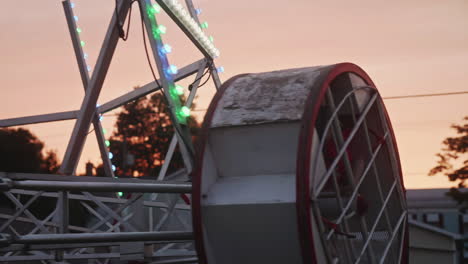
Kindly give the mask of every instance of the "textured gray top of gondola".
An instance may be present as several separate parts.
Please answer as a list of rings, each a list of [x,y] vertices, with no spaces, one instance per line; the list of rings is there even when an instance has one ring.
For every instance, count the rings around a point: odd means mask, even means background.
[[[219,102],[210,127],[219,127],[245,125],[278,122],[296,121],[301,119],[304,108],[304,104],[312,86],[318,77],[323,66],[312,67],[277,71],[262,73],[250,74],[238,78],[228,86]]]

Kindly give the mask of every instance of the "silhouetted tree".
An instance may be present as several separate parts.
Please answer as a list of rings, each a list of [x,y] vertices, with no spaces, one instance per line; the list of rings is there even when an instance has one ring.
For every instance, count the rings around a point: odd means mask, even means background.
[[[116,166],[116,174],[120,175],[135,176],[133,177],[156,175],[159,171],[162,165],[172,137],[174,133],[174,129],[169,116],[169,109],[164,97],[161,93],[156,93],[149,97],[143,97],[133,102],[126,104],[118,115],[115,130],[110,138],[110,150],[113,155],[112,163]],[[169,168],[169,172],[182,167],[183,161],[180,153],[177,149],[173,157]],[[190,117],[188,123],[193,136],[197,134],[199,125],[194,118]],[[102,173],[102,168],[97,168],[98,172]]]
[[[28,130],[21,128],[16,129],[10,128],[0,129],[0,171],[4,172],[33,173],[41,173],[52,174],[57,172],[59,168],[59,163],[57,157],[56,152],[49,150],[44,153],[44,143]],[[29,208],[34,215],[40,219],[44,219],[55,209],[56,199],[48,197],[41,197],[33,202]],[[12,202],[0,193],[0,204],[13,208]],[[21,200],[23,203],[30,197],[22,197]]]
[[[59,166],[56,153],[49,149],[44,155],[44,143],[41,141],[27,129],[20,128],[16,129],[4,128],[0,130],[0,171],[9,172],[40,173],[54,173],[58,170]]]
[[[458,183],[458,188],[452,188],[448,194],[460,203],[464,202],[468,202],[468,191],[464,191],[460,188],[466,188],[465,182],[468,178],[468,116],[464,118],[464,123],[457,125],[452,125],[451,127],[456,130],[457,136],[446,138],[443,142],[444,147],[442,148],[442,152],[436,154],[439,159],[436,166],[430,170],[429,175],[444,174],[450,181]]]

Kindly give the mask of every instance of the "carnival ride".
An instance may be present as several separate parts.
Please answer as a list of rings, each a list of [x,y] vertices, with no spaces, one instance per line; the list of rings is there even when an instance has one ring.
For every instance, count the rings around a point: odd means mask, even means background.
[[[220,53],[203,30],[208,24],[201,23],[191,0],[186,0],[184,6],[176,0],[122,0],[118,1],[96,64],[90,77],[72,2],[65,0],[63,5],[85,92],[80,110],[0,120],[0,127],[77,119],[60,169],[61,175],[50,175],[0,172],[0,190],[17,208],[8,215],[0,215],[0,262],[23,261],[73,263],[122,263],[126,261],[145,261],[149,263],[208,263],[212,264],[261,263],[407,263],[408,233],[406,203],[398,152],[390,122],[382,100],[373,82],[362,69],[351,63],[239,75],[221,84],[217,73],[224,69],[215,66],[214,60]],[[141,97],[160,90],[164,91],[175,130],[162,170],[152,180],[116,178],[106,139],[100,123],[100,115]],[[139,5],[159,77],[152,82],[99,106],[96,104],[116,46],[123,33],[122,26],[134,1]],[[166,28],[156,21],[161,10],[166,12],[203,55],[202,59],[178,70],[169,63],[166,55],[172,48],[162,41]],[[217,91],[206,113],[199,142],[194,148],[186,121],[202,76],[209,71]],[[93,125],[107,177],[73,177],[89,129]],[[71,201],[79,202],[94,218],[94,222],[85,227],[69,225],[69,205]],[[56,209],[44,219],[39,219],[27,208],[40,197],[53,197],[57,202]],[[165,175],[177,145],[182,153],[185,169]],[[192,88],[184,105],[179,97],[183,92],[177,82],[194,76]],[[117,192],[132,193],[126,197],[118,197]],[[18,196],[30,197],[25,203]]]

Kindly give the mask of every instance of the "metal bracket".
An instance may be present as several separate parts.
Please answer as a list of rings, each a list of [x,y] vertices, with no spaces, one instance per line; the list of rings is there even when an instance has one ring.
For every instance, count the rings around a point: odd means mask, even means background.
[[[12,241],[11,235],[4,233],[0,233],[0,247],[6,247],[10,245]]]
[[[13,186],[13,181],[12,183],[11,179],[5,178],[0,178],[0,192],[2,192],[9,191]]]

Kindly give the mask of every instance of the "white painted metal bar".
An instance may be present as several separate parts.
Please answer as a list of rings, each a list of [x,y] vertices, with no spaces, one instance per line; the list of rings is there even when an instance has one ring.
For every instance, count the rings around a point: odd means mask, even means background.
[[[8,262],[6,263],[21,261],[21,262],[28,261],[41,261],[45,264],[49,263],[51,262],[43,262],[46,261],[52,261],[56,258],[54,256],[50,255],[42,254],[44,255],[30,255],[10,256],[6,257],[4,256],[0,256],[0,262]],[[121,254],[117,253],[100,253],[98,254],[84,254],[73,257],[70,258],[69,256],[65,255],[65,260],[72,259],[90,259],[103,258],[119,258]],[[65,263],[63,262],[55,262],[58,263]]]
[[[48,225],[54,227],[54,228],[58,228],[58,224],[54,222],[49,222],[55,215],[57,211],[57,208],[55,208],[48,216],[41,221],[41,222],[44,226]],[[76,231],[79,230],[85,230],[85,228],[78,228],[74,226],[70,226],[69,224],[69,229],[72,230]],[[40,228],[36,226],[33,230],[32,230],[27,234],[35,234]]]
[[[26,208],[25,210],[24,208],[24,213],[34,224],[40,228],[42,232],[46,233],[50,233],[49,232],[45,227],[40,220],[39,220]],[[17,207],[21,208],[22,206],[21,202],[9,192],[4,192],[4,193]]]
[[[332,173],[333,185],[335,189],[336,197],[338,205],[341,211],[344,212],[344,208],[343,201],[341,196],[341,192],[337,179],[336,173],[335,171]],[[351,241],[347,239],[340,241],[344,243],[345,253],[348,260],[350,260],[354,259],[356,254],[356,250],[354,244],[350,242]],[[350,233],[350,230],[348,222],[347,223],[346,218],[343,224],[346,233]],[[330,239],[330,236],[327,236],[327,240]],[[350,201],[351,202],[353,198],[351,196]],[[330,229],[333,231],[336,229]]]
[[[195,8],[193,4],[192,0],[185,0],[186,5],[189,13],[192,18],[194,19],[197,24],[200,24],[200,22]]]
[[[67,120],[76,119],[78,115],[79,111],[73,110],[75,111],[69,111],[52,113],[48,114],[37,115],[6,119],[0,120],[0,127],[7,127],[24,125],[42,123],[50,122]]]
[[[74,127],[60,170],[61,173],[69,175],[73,174],[78,163],[81,152],[92,120],[96,109],[96,104],[106,76],[111,60],[119,39],[119,31],[117,27],[117,17],[114,12],[109,26],[94,70],[91,79],[90,79],[85,97],[81,106],[79,115]],[[120,18],[126,18],[131,2],[130,0],[119,0],[117,6],[117,10]]]
[[[131,224],[127,222],[123,221],[122,217],[108,206],[105,204],[99,201],[95,201],[96,205],[101,209],[107,213],[107,215],[111,217],[122,224],[127,230],[128,231],[137,231],[137,229]],[[87,196],[92,199],[95,198],[93,197],[95,196],[88,192],[83,192],[84,195]]]
[[[58,224],[54,222],[49,222],[50,218],[52,218],[53,214],[52,212],[46,219],[45,219],[41,221],[44,226],[49,227],[53,227],[58,228]],[[90,231],[86,228],[84,228],[76,226],[69,226],[69,229],[73,231],[82,232],[87,232]],[[13,220],[26,223],[34,223],[31,219],[23,217],[18,217]],[[11,215],[4,214],[0,214],[0,218],[3,219],[7,219],[7,220],[11,218]],[[34,234],[40,228],[36,227],[28,234]]]
[[[192,82],[192,87],[188,97],[184,105],[190,108],[193,103],[194,100],[200,84],[203,74],[207,67],[209,68],[209,62],[205,60],[203,64],[199,67],[193,83]]]
[[[343,154],[338,154],[329,169],[327,173],[333,172],[342,157],[344,157],[344,163],[345,167],[346,175],[350,184],[355,188],[355,179],[351,164],[348,155],[342,155],[346,152],[349,145],[359,130],[359,129],[366,118],[368,113],[373,105],[377,97],[377,93],[370,99],[366,108],[363,112],[361,117],[355,124],[349,136],[346,140],[347,145],[343,136],[343,132],[339,122],[337,113],[341,110],[335,106],[334,99],[330,87],[327,91],[325,95],[330,108],[335,115],[330,121],[332,124],[332,131],[335,142],[336,151]],[[368,228],[364,216],[359,217],[361,229],[364,239],[368,239]],[[369,261],[375,262],[375,254],[372,245],[369,245],[369,251],[366,251]],[[344,98],[343,97],[342,102],[343,102],[352,97]]]
[[[321,230],[320,234],[320,238],[323,245],[326,243],[324,235],[324,230],[326,230],[323,222],[323,218],[320,210],[319,209],[318,205],[315,205],[313,204],[318,202],[316,200],[312,200],[312,208],[313,214],[312,214],[319,228],[317,229]],[[325,256],[330,264],[331,262],[332,264],[332,256],[330,248],[326,246],[323,247],[326,252]]]
[[[100,220],[102,220],[105,218],[90,206],[86,203],[84,202],[80,202],[81,205],[89,211],[89,212]],[[106,225],[110,228],[114,227],[113,226],[109,221],[106,221]]]
[[[168,150],[165,157],[165,161],[161,168],[160,172],[159,172],[157,180],[162,180],[164,179],[170,164],[173,155],[178,142],[178,138],[174,135],[171,140]],[[198,71],[194,81],[193,84],[192,90],[190,92],[186,102],[185,105],[186,106],[190,108],[196,95],[197,89],[198,91],[198,86],[201,80],[201,76],[203,75],[203,71],[205,70],[207,65],[205,60],[204,62],[198,69]],[[153,200],[156,198],[152,199]]]
[[[374,94],[369,101],[361,116],[350,133],[349,138],[342,143],[344,144],[340,146],[341,148],[340,152],[336,155],[335,159],[326,173],[322,178],[321,182],[318,185],[315,191],[316,195],[321,192],[327,181],[332,172],[338,164],[341,158],[344,154],[345,153],[347,148],[351,142],[353,138],[359,129],[367,114],[376,100],[377,98],[377,94]],[[328,125],[327,123],[327,129],[329,124],[333,124],[332,123],[331,121]],[[325,132],[327,132],[325,129],[324,135],[326,135]],[[331,120],[335,119],[334,118],[333,116]]]
[[[95,183],[104,182],[112,182],[135,183],[154,183],[154,178],[139,177],[141,178],[127,178],[123,177],[119,178],[97,177],[91,176],[78,176],[80,177],[52,174],[30,173],[1,172],[0,173],[0,179],[3,178],[14,180],[41,180],[54,182],[57,181],[82,182],[97,182]],[[167,176],[168,179],[175,178],[180,178],[187,175],[184,169],[181,169]],[[171,181],[173,183],[177,181]]]
[[[388,138],[386,142],[388,149],[389,147],[390,155],[390,159],[392,166],[396,168],[400,168],[400,164],[396,156],[398,152],[397,151],[394,146],[391,138]],[[379,115],[383,126],[385,130],[390,130],[389,124],[387,122],[387,117],[383,112],[384,107],[379,107],[378,110]],[[406,197],[405,192],[403,189],[403,184],[401,181],[400,177],[397,177],[398,185],[397,189],[400,197]],[[403,210],[407,210],[407,205],[405,200],[401,198],[400,204],[403,209]],[[383,101],[382,103],[381,99],[378,103],[383,105]]]
[[[159,172],[157,180],[162,181],[165,177],[174,153],[176,147],[178,142],[178,138],[175,133],[172,138],[167,152],[165,156],[165,161],[162,166]],[[195,81],[192,84],[192,88],[186,101],[185,106],[190,108],[196,95],[197,90],[202,77],[203,73],[207,66],[206,60],[203,60],[203,63],[199,66],[198,71],[195,77]],[[153,208],[149,208],[149,230],[153,232]],[[152,202],[157,199],[158,194],[155,193],[150,196]],[[186,160],[183,162],[187,163],[191,162]],[[174,209],[170,207],[171,208],[167,214]],[[176,204],[173,205],[176,206]]]
[[[331,128],[333,123],[333,119],[337,117],[339,111],[351,96],[358,90],[363,89],[368,89],[372,87],[359,87],[349,92],[344,96],[342,100],[336,107],[336,111],[334,111],[330,117],[330,119],[326,125],[322,136],[324,139],[328,135],[329,131]],[[312,169],[313,167],[313,172],[317,172],[318,161],[318,157],[317,155],[315,159],[314,158]],[[325,140],[321,140],[320,143],[319,148],[320,152],[324,148]],[[320,193],[321,193],[321,188],[319,191],[315,190],[315,194],[314,199],[317,198]],[[324,185],[327,182],[325,181]]]
[[[120,204],[124,204],[128,199],[121,198],[99,197],[95,197],[95,199],[105,203]],[[149,207],[154,207],[163,209],[167,209],[168,207],[167,203],[152,201],[144,201],[142,205]],[[37,192],[35,191],[23,190],[17,189],[13,189],[9,192],[16,194],[33,195]],[[93,201],[85,196],[76,194],[69,194],[69,198],[72,199],[82,201]],[[177,204],[176,207],[177,210],[186,210],[184,211],[190,210],[190,206],[183,204]],[[53,197],[57,198],[59,194],[51,192],[45,192],[40,196],[45,197]]]
[[[96,242],[92,243],[86,242],[84,243],[78,243],[56,244],[34,244],[30,245],[16,244],[11,245],[8,247],[0,247],[0,253],[19,251],[26,251],[27,249],[32,250],[47,250],[64,249],[83,248],[100,247],[115,246],[119,246],[121,242]],[[186,240],[170,241],[171,240],[164,241],[166,240],[156,241],[144,241],[144,244],[167,244],[165,243],[178,244],[186,243],[194,240],[188,239]],[[192,252],[189,251],[185,254],[180,255],[196,255],[196,252]],[[169,255],[160,255],[155,253],[153,256],[164,257]]]
[[[66,182],[54,181],[56,182],[44,181],[24,180],[26,181],[13,181],[13,187],[16,188],[28,190],[62,191],[64,190],[71,191],[89,191],[114,192],[118,191],[135,192],[147,192],[170,193],[190,193],[192,188],[191,183],[182,182],[177,184],[164,182],[146,183],[139,183],[99,182]]]
[[[188,126],[180,124],[179,120],[177,119],[175,105],[170,95],[169,90],[171,85],[174,85],[173,81],[169,80],[166,76],[164,62],[167,62],[167,57],[159,52],[158,48],[163,46],[162,40],[154,38],[152,33],[152,23],[154,23],[154,27],[158,27],[157,20],[151,21],[148,15],[148,7],[151,7],[151,0],[137,0],[140,2],[140,6],[143,10],[145,15],[143,17],[147,35],[151,45],[153,56],[157,66],[161,85],[168,103],[170,107],[170,117],[180,143],[180,150],[184,160],[185,166],[189,172],[191,171],[193,166],[194,151]]]
[[[177,196],[170,197],[169,206],[168,210],[166,211],[164,215],[158,222],[155,226],[154,230],[158,231],[162,229],[167,222],[169,218],[174,211],[175,206],[177,202],[179,199],[179,195],[175,195]]]
[[[74,14],[72,9],[70,0],[66,0],[61,2],[62,3],[67,23],[74,50],[77,63],[84,90],[86,91],[88,86],[89,78],[86,61],[84,59],[84,53],[81,45],[80,44],[80,38],[77,31],[77,27],[76,22],[74,18]]]
[[[194,257],[190,258],[174,259],[167,260],[163,260],[151,262],[151,264],[181,264],[196,263],[198,262],[198,258]]]
[[[222,83],[219,77],[218,73],[217,68],[214,62],[212,62],[210,66],[211,74],[213,81],[214,84],[217,91],[220,88]]]
[[[74,234],[76,233],[64,234],[38,234],[21,236],[13,239],[13,243],[24,244],[44,244],[73,243],[118,242],[145,241],[166,241],[189,240],[193,239],[193,232],[169,231],[161,231],[159,232],[133,232],[111,233],[82,233]]]
[[[22,214],[33,202],[37,200],[38,196],[39,198],[43,192],[43,191],[39,192],[38,192],[32,197],[23,205],[12,215],[10,215],[8,220],[1,226],[0,227],[0,232],[1,232],[6,228]]]
[[[376,182],[378,192],[381,204],[384,202],[384,197],[381,184],[381,177],[379,177],[379,173],[376,164],[372,162],[372,168]],[[366,143],[367,145],[368,152],[371,156],[373,152],[372,142],[369,134],[369,128],[367,124],[367,120],[364,120],[363,125]],[[352,99],[351,106],[352,116],[355,123],[356,121],[356,109],[357,105],[356,98],[354,96]],[[385,223],[389,232],[393,232],[390,219],[387,210],[384,210]],[[386,141],[389,134],[388,130],[382,129],[385,131],[385,135],[382,139]],[[376,104],[377,110],[380,111],[378,101]],[[392,261],[395,261],[392,254]],[[383,143],[379,143],[380,146]],[[350,83],[350,84],[352,88],[352,84]]]
[[[380,152],[381,148],[382,148],[382,144],[379,144],[374,152],[371,157],[371,158],[366,166],[366,167],[355,186],[353,192],[350,197],[348,202],[335,222],[338,226],[345,217],[347,212],[351,207],[353,203],[354,199],[355,200],[359,190],[359,188],[368,174],[370,170],[372,165],[375,161],[376,158]],[[331,236],[334,232],[333,228],[327,235],[327,239],[330,239]],[[386,137],[388,136],[388,132],[385,136]]]
[[[350,241],[352,240],[346,239],[342,240],[345,245],[346,254],[348,258],[349,262],[356,258],[356,251],[355,244]],[[332,170],[332,175],[333,183],[335,190],[335,194],[338,201],[339,207],[341,211],[342,209],[342,212],[344,208],[341,197],[341,190],[339,187],[335,170]],[[346,218],[343,224],[345,232],[349,234],[350,232],[348,221],[347,222]],[[338,142],[337,136],[333,133],[332,132],[333,141]],[[335,144],[336,152],[339,152],[338,145]],[[326,134],[325,133],[323,137],[324,138],[323,142],[326,138]],[[325,238],[329,240],[331,236],[330,235]],[[327,94],[331,95],[330,90],[328,90]],[[342,100],[343,102],[349,98],[347,97]],[[330,232],[335,230],[336,229],[332,229]],[[352,202],[352,198],[351,197],[350,202]],[[337,113],[338,111],[339,110],[335,111]]]
[[[117,214],[121,213],[123,210],[135,202],[140,198],[142,197],[142,194],[140,193],[134,195],[133,196],[131,199],[129,199],[123,204],[117,208],[114,212]],[[104,219],[95,224],[90,228],[90,232],[93,232],[103,225],[106,222],[112,218],[112,217],[109,213]],[[92,199],[95,203],[97,199],[94,199],[97,197],[90,196],[92,197],[87,196],[91,199]]]
[[[402,236],[403,234],[404,229],[405,228],[401,229],[400,228],[406,217],[407,213],[406,211],[403,211],[402,215],[400,216],[398,221],[395,226],[393,230],[390,238],[387,245],[386,246],[380,259],[380,264],[384,263],[384,262],[389,251],[398,232],[401,230]]]
[[[150,93],[155,92],[161,89],[161,87],[157,85],[155,81],[153,81],[141,87],[116,98],[110,101],[103,104],[97,108],[97,111],[102,114],[112,110],[123,105],[127,103],[135,100]],[[205,63],[205,59],[201,59],[182,68],[178,72],[175,76],[173,80],[177,81],[181,80],[197,72],[199,69]],[[158,82],[162,82],[159,79]]]
[[[56,210],[57,214],[55,214],[57,222],[59,223],[58,233],[60,234],[64,234],[68,233],[69,217],[69,212],[68,193],[65,191],[60,191],[59,193],[59,197],[57,202],[57,206]],[[55,251],[55,260],[58,261],[63,261],[65,252],[63,250],[59,249]]]
[[[79,110],[73,110],[71,111],[59,112],[47,114],[28,116],[0,120],[0,127],[7,127],[42,123],[77,119]],[[141,87],[126,94],[116,98],[104,104],[97,108],[97,112],[101,114],[112,110],[148,94],[159,90],[161,88],[153,81]],[[197,72],[201,66],[201,65],[206,63],[206,59],[202,59],[180,69],[175,77],[175,81],[181,80]]]
[[[375,222],[372,227],[365,242],[361,251],[358,257],[355,262],[355,264],[359,263],[370,242],[371,239],[374,232],[377,227],[381,217],[384,211],[397,184],[397,181],[395,180],[392,185],[383,204],[382,203],[382,207],[376,217]]]
[[[213,60],[211,60],[209,66],[213,80],[216,90],[218,90],[219,89],[221,85],[221,81],[219,77],[217,69]],[[200,22],[196,11],[193,4],[192,0],[185,0],[188,10],[192,18],[200,25]]]

